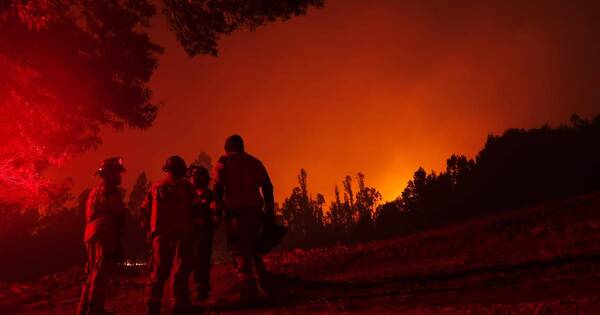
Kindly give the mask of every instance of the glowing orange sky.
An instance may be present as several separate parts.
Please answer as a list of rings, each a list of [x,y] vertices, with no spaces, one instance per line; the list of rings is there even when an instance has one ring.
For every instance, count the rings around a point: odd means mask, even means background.
[[[124,185],[128,190],[140,172],[146,171],[152,180],[162,176],[160,167],[167,156],[178,153],[190,162],[201,151],[207,151],[215,159],[221,154],[224,139],[233,132],[245,136],[248,151],[263,160],[271,174],[279,203],[290,193],[301,166],[308,170],[311,193],[323,192],[330,203],[334,185],[348,175],[365,172],[367,184],[378,188],[386,201],[396,198],[417,167],[440,170],[451,153],[461,153],[472,157],[482,148],[488,133],[499,133],[510,127],[534,127],[565,122],[574,111],[588,117],[599,112],[597,85],[599,65],[595,60],[598,55],[598,20],[587,10],[550,4],[544,7],[511,5],[511,1],[450,5],[450,1],[366,1],[328,0],[324,9],[310,10],[308,16],[266,26],[254,32],[236,33],[220,42],[220,57],[187,57],[159,17],[152,29],[153,38],[167,49],[151,82],[156,99],[164,102],[154,126],[146,131],[127,130],[123,133],[107,129],[103,134],[104,144],[95,152],[89,152],[58,169],[49,170],[48,176],[55,179],[74,176],[78,191],[94,183],[93,172],[101,158],[117,155],[124,156],[127,169]]]

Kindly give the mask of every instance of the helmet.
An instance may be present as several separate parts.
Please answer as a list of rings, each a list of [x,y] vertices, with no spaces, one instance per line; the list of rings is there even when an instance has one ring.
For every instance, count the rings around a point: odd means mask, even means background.
[[[108,158],[102,161],[100,165],[100,166],[96,172],[96,174],[101,176],[110,173],[120,173],[124,171],[125,171],[125,169],[123,165],[123,159],[120,157],[111,157],[113,158]]]
[[[210,175],[208,170],[206,167],[198,165],[191,165],[188,170],[187,173],[189,177],[197,176],[201,176],[210,177]]]
[[[174,175],[185,176],[187,169],[186,163],[185,163],[184,159],[177,155],[168,158],[162,168],[163,171],[166,172],[174,174]]]

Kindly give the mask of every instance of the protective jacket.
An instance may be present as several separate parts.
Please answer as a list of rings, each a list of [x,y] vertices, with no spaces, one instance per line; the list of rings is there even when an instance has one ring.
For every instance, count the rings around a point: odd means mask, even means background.
[[[221,157],[215,167],[215,185],[216,201],[224,200],[227,210],[243,208],[261,208],[265,202],[273,204],[273,187],[267,172],[261,161],[246,152],[232,152]],[[263,201],[263,194],[265,199]]]
[[[77,313],[81,315],[94,314],[103,314],[106,297],[111,276],[116,263],[123,257],[120,245],[126,213],[126,209],[122,198],[122,194],[118,187],[109,187],[101,185],[92,190],[88,197],[86,205],[86,225],[84,237],[87,259],[87,264],[86,268],[88,273],[86,281],[83,286]]]
[[[195,189],[195,196],[192,202],[191,213],[192,220],[195,225],[210,225],[210,220],[214,210],[211,209],[211,203],[213,202],[214,196],[212,191],[208,189]]]
[[[126,208],[124,204],[121,191],[116,187],[107,187],[103,185],[99,185],[90,192],[86,205],[86,226],[84,236],[84,242],[88,242],[94,240],[104,240],[110,238],[118,238],[122,235],[126,214]]]
[[[245,152],[233,152],[225,155],[220,158],[215,168],[215,194],[216,204],[224,202],[226,222],[227,242],[228,250],[234,262],[240,283],[240,298],[244,303],[255,300],[257,292],[257,281],[261,281],[266,273],[262,260],[257,251],[259,231],[263,221],[263,205],[268,212],[273,212],[273,187],[264,165],[256,158]]]
[[[179,237],[184,237],[191,236],[192,232],[191,217],[191,207],[194,196],[194,188],[192,184],[185,179],[168,176],[166,178],[152,185],[142,205],[143,209],[150,212],[150,232],[154,235],[161,235]]]

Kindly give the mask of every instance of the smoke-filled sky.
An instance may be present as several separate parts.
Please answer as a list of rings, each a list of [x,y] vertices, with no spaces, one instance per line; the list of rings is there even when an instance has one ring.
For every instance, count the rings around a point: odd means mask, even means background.
[[[103,131],[103,146],[47,173],[52,179],[75,178],[76,192],[94,184],[93,172],[103,157],[124,156],[127,170],[124,185],[129,189],[137,176],[145,170],[152,180],[162,176],[160,168],[168,155],[179,154],[190,162],[203,150],[215,159],[221,154],[224,140],[229,134],[238,133],[245,137],[247,150],[265,163],[275,185],[277,201],[281,202],[296,184],[299,168],[308,170],[310,191],[324,193],[329,203],[335,186],[344,176],[364,172],[368,185],[376,187],[386,200],[395,199],[417,168],[442,170],[449,155],[458,153],[473,157],[482,147],[489,133],[500,133],[508,127],[529,128],[568,122],[569,116],[576,112],[587,118],[599,113],[600,6],[593,1],[407,1],[327,0],[324,9],[311,9],[307,16],[265,26],[253,32],[238,32],[220,41],[220,57],[187,57],[160,16],[151,28],[152,38],[167,49],[151,82],[155,99],[164,103],[152,128],[148,130]]]

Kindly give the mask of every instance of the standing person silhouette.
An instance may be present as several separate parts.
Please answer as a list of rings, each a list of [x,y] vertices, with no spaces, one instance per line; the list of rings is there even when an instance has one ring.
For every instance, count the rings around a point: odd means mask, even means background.
[[[126,211],[120,186],[122,177],[121,173],[125,171],[121,158],[115,157],[103,161],[96,173],[102,181],[89,194],[86,204],[86,224],[84,238],[87,260],[87,278],[83,287],[77,313],[79,315],[102,315],[107,313],[104,308],[104,304],[111,276],[116,265],[123,258],[122,243],[123,232],[126,215]]]
[[[194,200],[192,204],[192,219],[194,231],[193,246],[193,250],[196,261],[192,273],[192,289],[194,303],[199,303],[208,299],[210,292],[210,272],[212,252],[213,233],[215,228],[219,225],[222,219],[222,213],[216,211],[211,205],[214,199],[214,193],[209,189],[210,178],[209,171],[205,167],[196,165],[191,165],[188,171],[189,178],[195,189],[195,193]]]
[[[221,157],[215,167],[215,201],[214,206],[217,210],[224,209],[225,217],[228,251],[231,256],[238,275],[239,285],[240,303],[244,305],[255,303],[258,291],[257,282],[263,283],[267,274],[261,257],[258,252],[258,239],[261,226],[264,222],[275,223],[273,187],[263,163],[245,151],[243,138],[238,135],[232,135],[226,141],[224,146],[226,154]]]
[[[165,282],[171,277],[172,309],[173,314],[188,314],[191,309],[191,304],[188,284],[190,272],[193,265],[191,208],[194,197],[194,187],[185,177],[187,170],[185,161],[179,155],[168,158],[162,169],[166,174],[165,178],[152,185],[142,206],[143,211],[150,211],[150,236],[152,243],[152,255],[150,261],[150,274],[147,286],[146,301],[149,315],[160,314],[162,296]]]

